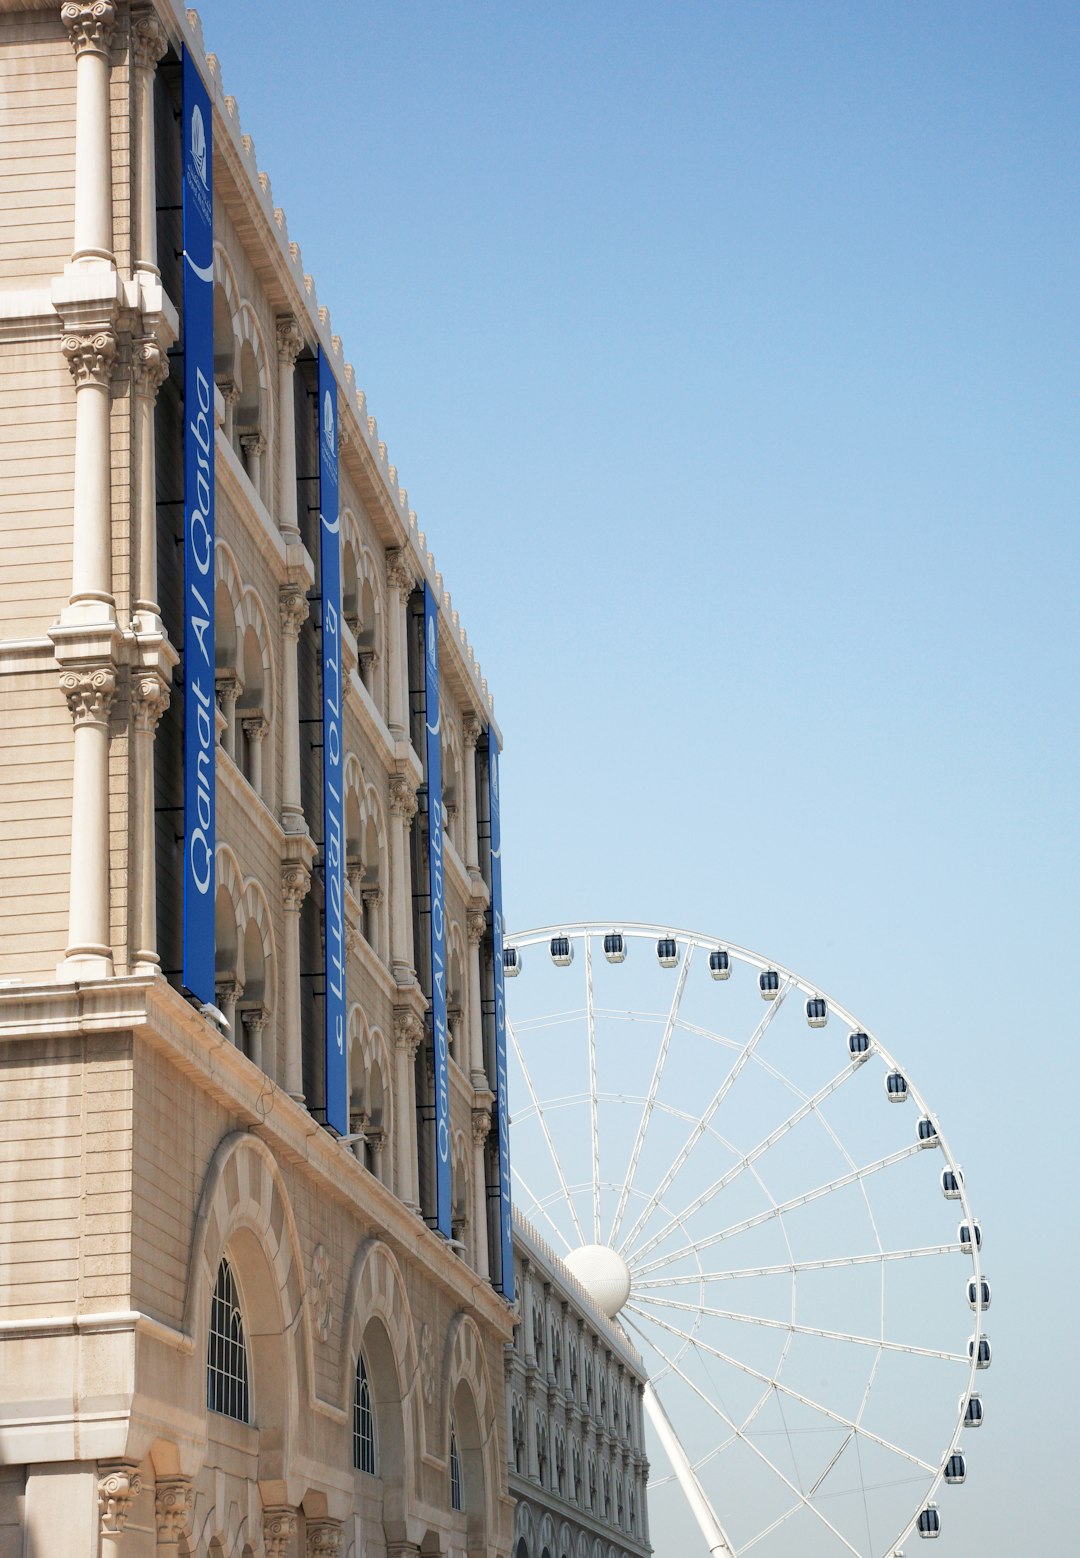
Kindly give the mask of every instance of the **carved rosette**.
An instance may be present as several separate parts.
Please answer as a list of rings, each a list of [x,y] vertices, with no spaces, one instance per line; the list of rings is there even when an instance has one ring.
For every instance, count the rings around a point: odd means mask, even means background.
[[[294,1510],[284,1506],[265,1509],[263,1515],[263,1541],[267,1558],[282,1558],[296,1533],[297,1527],[297,1517]]]
[[[310,886],[311,878],[308,869],[299,862],[291,862],[282,867],[282,887],[285,909],[290,912],[299,913]]]
[[[320,1341],[325,1343],[329,1338],[332,1318],[333,1284],[331,1265],[325,1248],[320,1244],[314,1248],[311,1263],[311,1283],[309,1299],[315,1331]]]
[[[421,1328],[418,1347],[419,1357],[419,1367],[422,1391],[425,1402],[430,1406],[434,1400],[435,1386],[435,1366],[433,1338],[430,1325],[425,1321]]]
[[[415,586],[416,580],[412,566],[404,549],[394,548],[387,551],[387,583],[389,588],[398,592],[403,602],[407,602]]]
[[[169,706],[170,694],[168,687],[158,676],[144,675],[136,678],[132,687],[135,727],[138,731],[154,734],[161,719]]]
[[[280,316],[276,322],[277,353],[279,361],[290,368],[294,366],[297,358],[305,344],[305,338],[298,322],[294,316]]]
[[[115,672],[111,668],[100,667],[91,669],[61,673],[59,686],[66,697],[75,726],[89,724],[108,725],[110,707],[116,686]]]
[[[158,1476],[155,1483],[155,1514],[158,1543],[170,1544],[191,1536],[193,1523],[194,1496],[190,1481],[184,1477],[166,1478]]]
[[[483,939],[487,928],[487,916],[481,911],[474,911],[470,910],[467,915],[467,933],[469,944],[477,947]]]
[[[393,1026],[395,1045],[406,1050],[411,1060],[414,1056],[424,1036],[424,1024],[411,1008],[395,1008]]]
[[[117,342],[115,333],[110,327],[85,334],[64,334],[61,345],[77,389],[89,384],[107,387],[110,381],[112,364],[115,356]]]
[[[133,1500],[141,1491],[142,1486],[138,1466],[132,1463],[118,1463],[99,1462],[98,1503],[102,1535],[119,1535],[123,1533]]]
[[[132,380],[135,393],[153,400],[169,373],[168,356],[154,337],[139,337],[133,343],[132,368]]]
[[[471,1113],[473,1141],[476,1146],[483,1147],[491,1130],[492,1119],[490,1109],[474,1108]]]
[[[416,815],[418,804],[415,790],[406,776],[395,774],[390,778],[390,809],[394,815],[409,821]]]
[[[131,31],[131,58],[136,69],[153,71],[168,49],[168,35],[154,11],[139,14],[133,21]]]
[[[342,1547],[342,1522],[326,1519],[306,1521],[307,1551],[307,1558],[338,1558]]]
[[[108,57],[115,25],[116,15],[113,0],[65,0],[61,7],[61,20],[69,33],[69,37],[77,57],[84,53],[97,53]]]
[[[308,603],[304,592],[299,586],[291,584],[282,587],[279,592],[279,611],[282,630],[285,635],[294,639],[298,638],[301,629],[309,614]]]

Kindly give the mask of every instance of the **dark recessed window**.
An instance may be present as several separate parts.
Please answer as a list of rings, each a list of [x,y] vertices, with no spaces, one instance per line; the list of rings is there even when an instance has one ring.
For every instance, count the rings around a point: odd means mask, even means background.
[[[207,1405],[210,1410],[244,1423],[250,1422],[249,1377],[243,1321],[235,1280],[228,1262],[223,1259],[220,1264],[212,1300],[208,1345],[207,1372]]]
[[[355,1468],[363,1472],[374,1475],[377,1471],[377,1463],[374,1416],[365,1359],[360,1352],[356,1365],[353,1424],[353,1463]]]

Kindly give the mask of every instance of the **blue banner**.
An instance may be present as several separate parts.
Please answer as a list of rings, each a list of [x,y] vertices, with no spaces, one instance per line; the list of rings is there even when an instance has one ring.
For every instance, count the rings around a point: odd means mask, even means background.
[[[184,612],[183,641],[184,733],[183,754],[184,788],[183,985],[203,1002],[215,1002],[215,780],[216,732],[214,612],[214,518],[215,456],[213,298],[212,113],[209,96],[189,53],[184,48],[182,86],[184,434]]]
[[[490,882],[495,1004],[495,1107],[497,1128],[500,1273],[499,1290],[509,1303],[514,1301],[514,1275],[512,1237],[512,1206],[509,1140],[510,1119],[509,1115],[507,1069],[507,1041],[503,952],[503,921],[501,859],[501,834],[498,751],[494,734],[488,730],[488,773],[490,832]]]
[[[431,1005],[435,1082],[436,1213],[436,1227],[445,1238],[451,1238],[451,1182],[447,1007],[447,981],[445,947],[445,887],[443,861],[443,821],[439,689],[438,610],[433,592],[425,580],[424,593],[424,637],[426,760],[430,910]]]
[[[337,384],[321,347],[318,356],[320,558],[320,586],[322,607],[321,671],[322,681],[323,845],[325,961],[325,1067],[327,1123],[341,1135],[348,1131],[348,1086],[346,1045],[346,971],[344,900],[344,839],[341,615],[341,579],[337,411]]]

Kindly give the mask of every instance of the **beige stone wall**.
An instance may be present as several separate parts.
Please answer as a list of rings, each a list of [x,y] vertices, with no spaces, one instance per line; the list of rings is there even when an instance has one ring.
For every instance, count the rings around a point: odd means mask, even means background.
[[[74,203],[75,133],[75,84],[70,45],[57,8],[53,11],[2,16],[3,48],[0,54],[0,275],[5,283],[25,286],[45,279],[61,268],[70,256]]]

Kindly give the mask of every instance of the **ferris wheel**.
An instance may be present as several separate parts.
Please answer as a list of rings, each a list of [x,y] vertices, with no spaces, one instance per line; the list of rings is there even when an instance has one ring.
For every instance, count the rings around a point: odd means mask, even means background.
[[[724,941],[658,925],[576,923],[507,935],[504,946],[515,1199],[601,1310],[623,1328],[645,1363],[645,1412],[664,1457],[653,1456],[648,1508],[657,1558],[706,1550],[723,1558],[897,1558],[909,1537],[937,1538],[948,1525],[954,1485],[965,1482],[968,1436],[983,1420],[978,1378],[992,1357],[983,1326],[991,1295],[980,1261],[982,1237],[960,1169],[916,1086],[871,1031],[816,986],[774,962]]]

